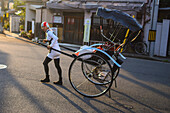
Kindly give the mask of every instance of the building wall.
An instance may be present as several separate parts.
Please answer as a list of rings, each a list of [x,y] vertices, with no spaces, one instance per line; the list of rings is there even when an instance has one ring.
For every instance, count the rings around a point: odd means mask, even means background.
[[[38,8],[37,10],[36,8],[36,14],[35,18],[36,16],[35,23],[35,37],[39,37],[37,38],[41,39],[45,38],[45,36],[42,30],[41,29],[41,22],[45,21],[52,25],[53,23],[53,15],[52,11],[48,10],[50,9],[41,8],[43,9]]]
[[[44,9],[43,13],[44,11],[43,17],[44,18],[41,20],[46,21],[49,23],[52,23],[53,17],[53,13],[48,9]]]
[[[20,17],[19,16],[10,16],[10,32],[19,32],[21,30],[19,29]]]
[[[36,11],[32,10],[28,10],[27,19],[27,21],[30,21],[35,20],[36,15]]]
[[[28,22],[32,22],[33,18],[35,20],[36,15],[36,11],[32,10],[29,9],[29,5],[31,4],[27,3],[26,4],[26,10],[25,23],[25,31],[27,31],[27,24]]]
[[[39,7],[43,5],[43,2],[40,0],[23,0],[26,1],[26,5],[25,3],[26,7],[26,12],[25,16],[26,14],[25,19],[25,31],[27,31],[27,28],[28,24],[27,26],[28,22],[29,22],[29,23],[33,21],[31,20],[36,20],[36,7],[38,6]]]
[[[157,23],[156,37],[154,49],[154,55],[159,56],[167,57],[165,56],[167,56],[168,46],[169,29],[170,24],[170,20],[163,20],[163,23]],[[148,38],[150,26],[150,23],[146,24],[146,25],[144,29],[144,40],[147,44],[148,53],[149,51],[149,43]]]
[[[36,13],[35,18],[37,19],[35,19],[37,23],[42,23],[40,22],[47,21],[48,23],[52,23],[53,17],[53,13],[48,9],[36,9]],[[42,13],[42,18],[41,16]],[[41,13],[41,11],[42,11],[42,12]],[[41,21],[41,19],[42,19],[42,20]]]
[[[43,16],[42,18],[41,15],[41,14],[45,14],[44,13],[43,9],[36,9],[36,13],[35,26],[35,37],[38,37],[40,39],[44,38],[45,36],[44,32],[41,30],[41,24]]]
[[[96,0],[89,0],[86,2],[90,4],[90,1],[94,1],[99,5],[108,6],[109,9],[109,6],[113,8],[113,7],[118,9],[119,10],[123,10],[127,12],[128,14],[133,15],[136,17],[137,14],[136,11],[128,11],[131,9],[136,10],[138,9],[133,9],[133,7],[136,8],[133,6],[140,7],[139,5],[143,4],[140,2],[145,2],[146,4],[147,0],[101,0],[100,1]],[[56,9],[52,9],[51,11],[48,9],[43,9],[42,20],[41,19],[41,10],[39,9],[37,10],[36,11],[36,21],[37,23],[41,23],[42,21],[46,21],[50,23],[53,23],[53,20],[54,12],[58,12],[57,11]],[[84,11],[84,26],[85,24],[86,19],[91,19],[92,11],[87,10],[89,11]],[[73,10],[77,12],[82,12],[78,9],[76,9],[69,7],[68,8],[69,9],[64,9],[64,11],[69,10],[66,12],[70,12],[73,11]],[[57,0],[51,0],[49,1],[54,1],[54,4],[57,9],[57,6],[55,2]],[[62,16],[63,18],[63,23],[64,21],[64,16]],[[97,11],[93,9],[94,13],[95,12]],[[61,2],[61,5],[63,2],[65,1]],[[117,2],[117,3],[113,3],[113,2]],[[110,2],[105,2],[107,1],[108,1]],[[90,6],[93,7],[93,5]],[[136,3],[139,2],[141,3]],[[48,3],[47,6],[48,8]],[[112,5],[114,4],[115,6]],[[61,10],[63,9],[58,9]],[[78,0],[74,0],[76,1]],[[103,2],[101,1],[105,1]],[[127,3],[125,2],[127,1]],[[119,3],[120,1],[120,5]],[[115,5],[117,4],[117,6]],[[49,8],[51,8],[50,6]],[[68,7],[64,7],[66,8]],[[73,14],[72,16],[74,16]],[[121,2],[122,1],[124,2]],[[136,4],[133,4],[134,3]],[[82,11],[83,13],[83,10]]]
[[[156,35],[155,46],[154,53],[156,56],[160,56],[160,51],[161,41],[162,27],[162,23],[157,23],[157,30]],[[149,30],[149,29],[148,28],[148,30]]]
[[[163,21],[162,28],[161,38],[161,42],[160,46],[161,44],[160,48],[159,55],[164,57],[167,56],[167,52],[168,48],[167,49],[168,42],[169,28],[170,24],[170,20],[168,20],[164,19]]]
[[[40,23],[41,21],[41,9],[36,9],[36,17],[35,21],[36,23]]]

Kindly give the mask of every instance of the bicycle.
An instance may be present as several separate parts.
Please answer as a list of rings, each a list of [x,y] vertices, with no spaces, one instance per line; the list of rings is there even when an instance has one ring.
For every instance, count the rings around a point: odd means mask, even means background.
[[[146,43],[142,41],[138,41],[134,40],[133,42],[133,40],[129,42],[122,50],[122,52],[126,52],[128,49],[126,48],[131,47],[134,52],[141,55],[146,55],[147,53],[147,44]]]

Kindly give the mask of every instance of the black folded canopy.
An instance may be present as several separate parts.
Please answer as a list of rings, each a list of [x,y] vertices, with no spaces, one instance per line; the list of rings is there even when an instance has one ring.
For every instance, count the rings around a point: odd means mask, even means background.
[[[120,23],[121,25],[125,26],[131,30],[134,31],[134,32],[142,29],[142,27],[135,18],[132,17],[128,14],[124,12],[117,10],[113,9],[109,9],[101,7],[99,7],[96,13],[97,15],[102,17],[106,19],[111,19],[115,21]]]

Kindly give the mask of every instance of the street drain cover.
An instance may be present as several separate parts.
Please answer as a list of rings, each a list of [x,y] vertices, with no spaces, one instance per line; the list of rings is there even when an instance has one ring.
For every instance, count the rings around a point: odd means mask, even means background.
[[[0,69],[4,69],[8,67],[7,66],[2,64],[0,64]]]

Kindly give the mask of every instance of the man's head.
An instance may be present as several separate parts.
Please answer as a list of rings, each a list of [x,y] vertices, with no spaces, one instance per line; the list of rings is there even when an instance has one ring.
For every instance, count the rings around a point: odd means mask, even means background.
[[[49,24],[46,22],[42,22],[41,24],[41,28],[44,32],[48,31],[46,30],[49,29]]]

